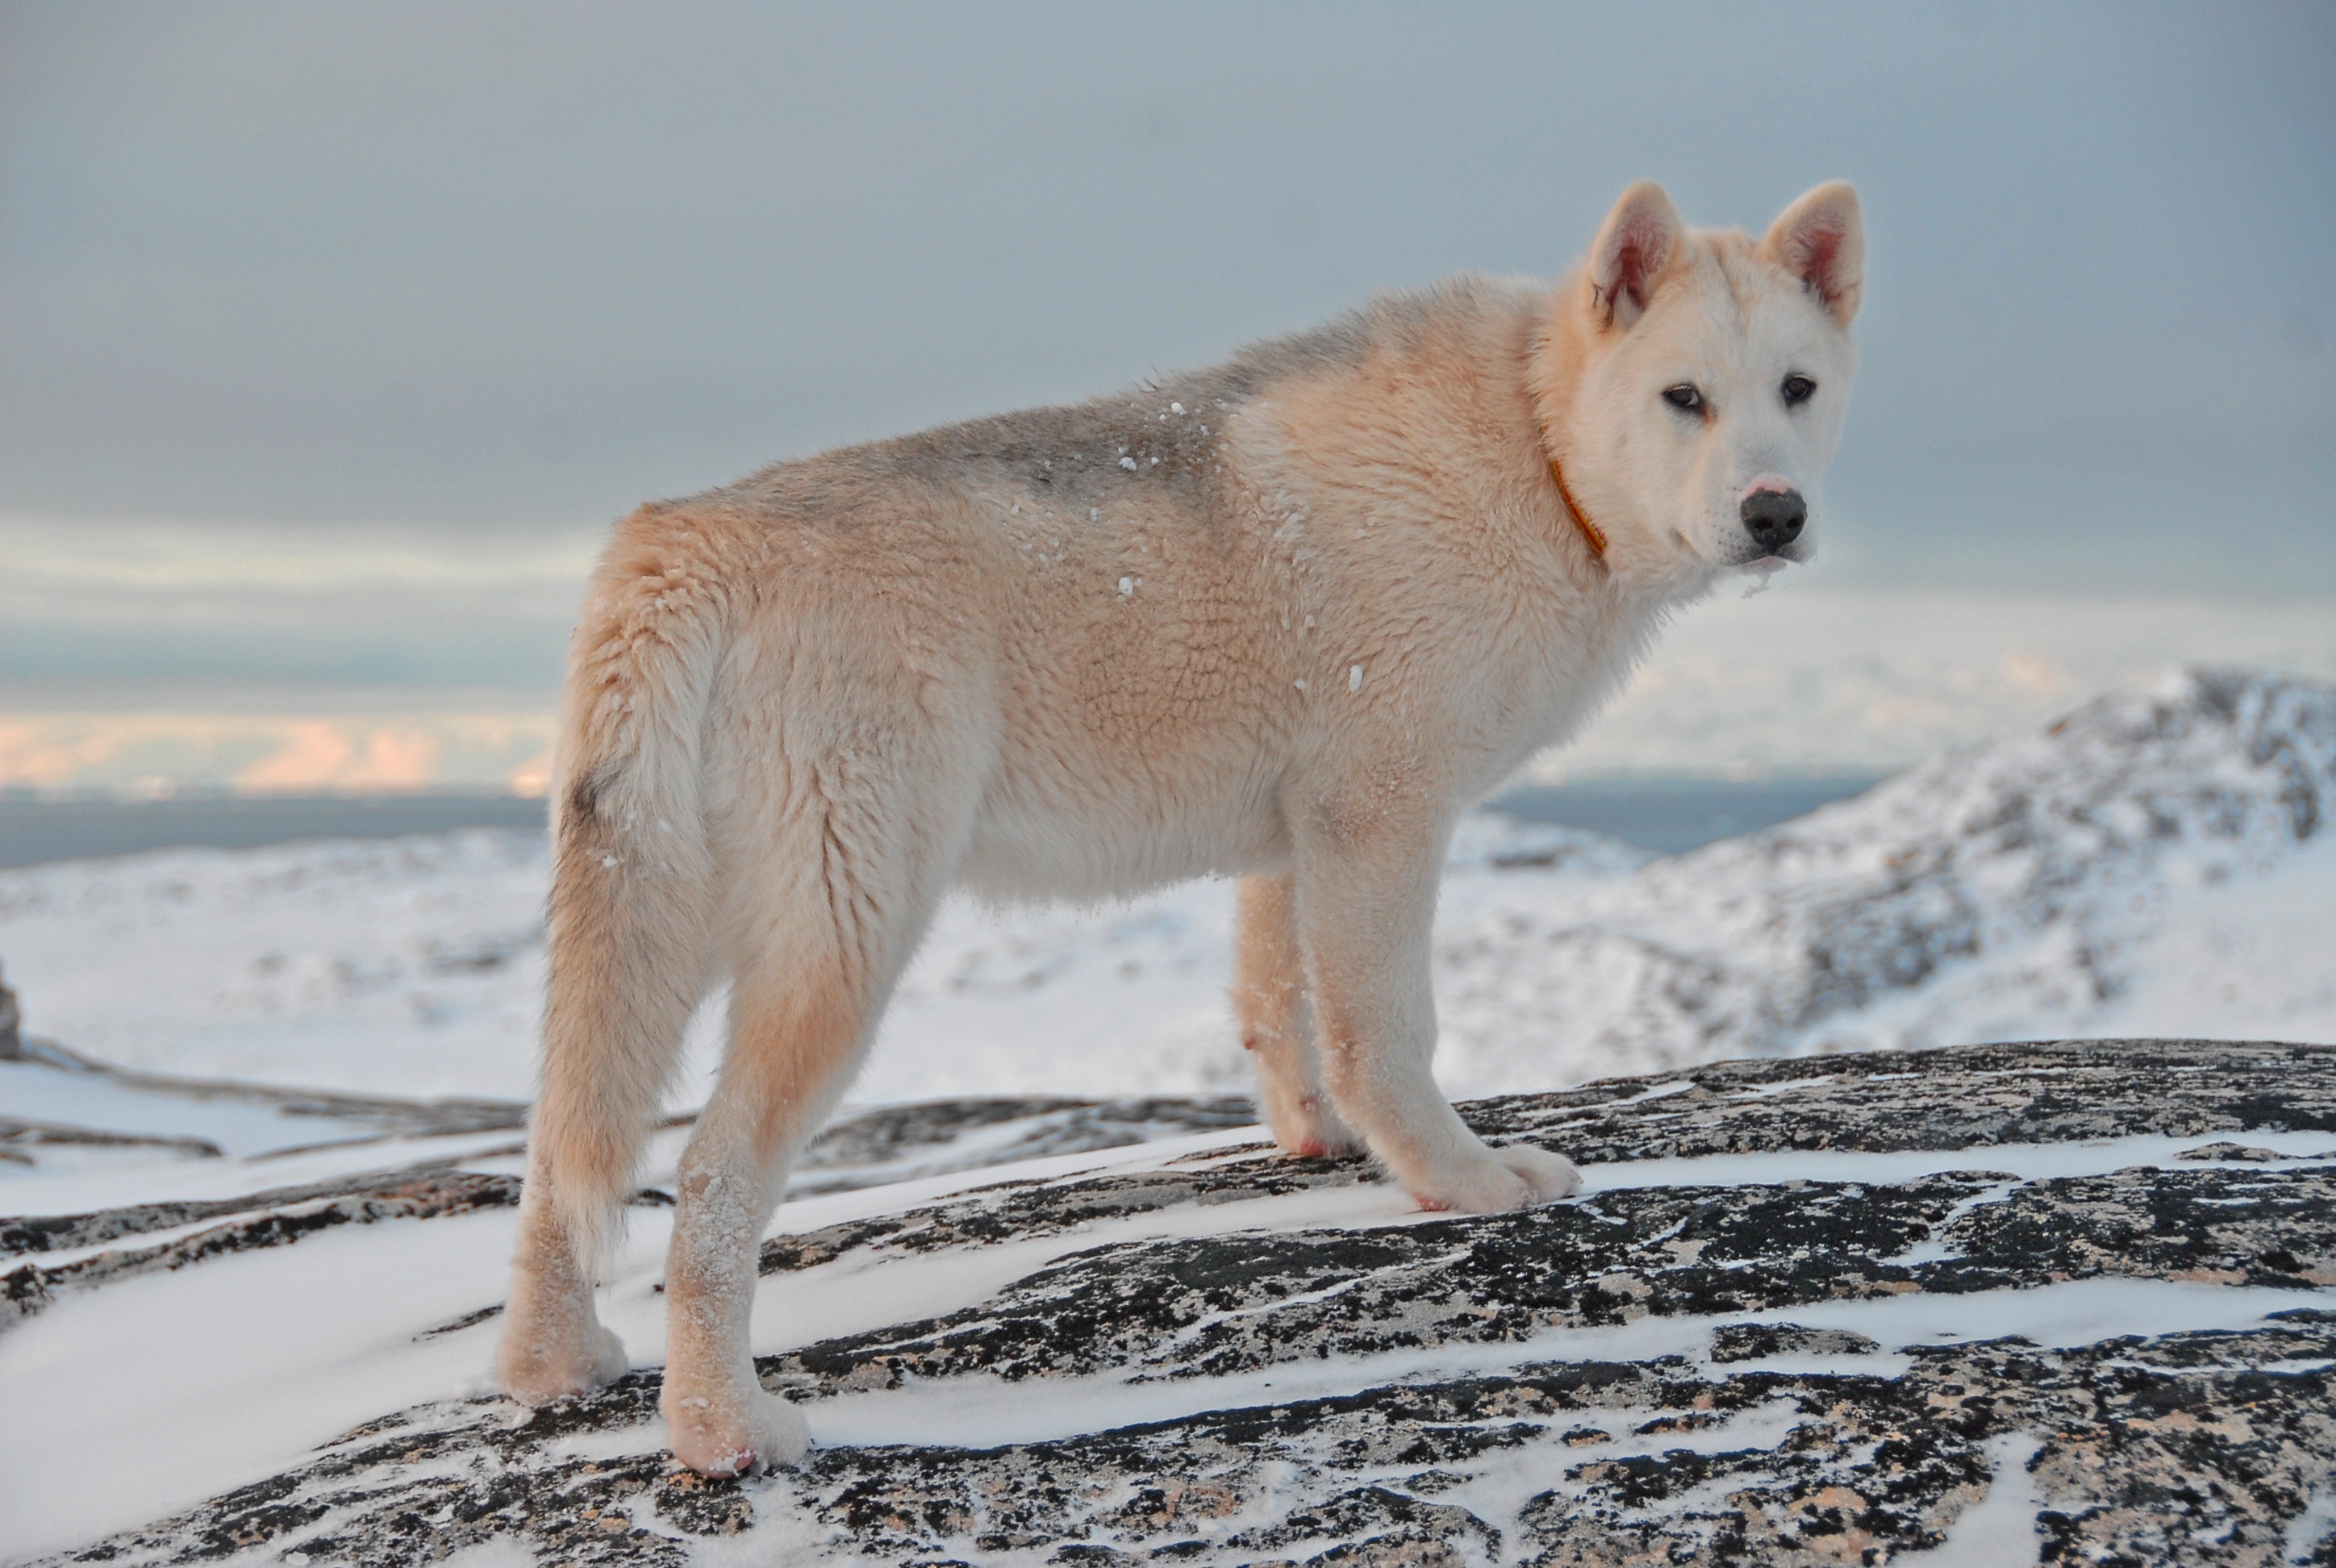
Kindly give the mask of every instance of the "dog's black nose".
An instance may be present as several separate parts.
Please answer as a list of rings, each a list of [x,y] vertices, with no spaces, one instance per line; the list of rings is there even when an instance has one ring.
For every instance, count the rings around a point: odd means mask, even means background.
[[[1741,504],[1741,520],[1751,538],[1766,553],[1774,554],[1800,536],[1808,511],[1805,498],[1796,490],[1778,491],[1763,489],[1746,496]]]

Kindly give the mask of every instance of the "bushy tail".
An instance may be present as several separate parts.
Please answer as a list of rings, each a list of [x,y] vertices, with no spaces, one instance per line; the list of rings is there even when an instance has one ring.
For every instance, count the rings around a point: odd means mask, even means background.
[[[550,969],[540,1095],[532,1121],[530,1181],[540,1183],[588,1276],[606,1275],[640,1144],[669,1080],[687,1020],[706,989],[715,879],[704,821],[701,776],[706,718],[715,669],[728,638],[718,577],[680,559],[688,536],[663,527],[658,514],[644,511],[621,528],[597,579],[571,650],[552,803],[553,879],[549,914]]]

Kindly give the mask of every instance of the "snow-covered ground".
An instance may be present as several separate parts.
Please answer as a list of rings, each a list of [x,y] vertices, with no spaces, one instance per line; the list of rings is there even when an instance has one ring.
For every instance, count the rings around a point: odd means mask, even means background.
[[[881,1472],[939,1481],[1018,1446],[1269,1408],[1295,1463],[1271,1453],[1259,1525],[1377,1482],[1464,1506],[1514,1533],[1538,1494],[1597,1519],[1602,1470],[1727,1452],[1752,1464],[1728,1488],[1805,1482],[1812,1453],[1873,1491],[1864,1459],[1941,1381],[1941,1353],[2007,1341],[2053,1375],[2053,1354],[2105,1345],[2130,1368],[2261,1359],[2239,1436],[2282,1453],[2270,1375],[2320,1375],[2331,1260],[2311,1217],[2336,1154],[2327,1130],[2251,1128],[2235,1143],[2215,1098],[2266,1099],[2282,1066],[2301,1087],[2280,1114],[2324,1126],[2326,1066],[2273,1048],[2089,1057],[2030,1049],[1929,1065],[1948,1080],[1925,1089],[1918,1058],[1607,1086],[1523,1109],[1533,1135],[1599,1147],[1581,1203],[1483,1222],[1427,1213],[1354,1168],[1275,1160],[1254,1129],[1228,1128],[793,1200],[773,1222],[793,1259],[766,1264],[751,1329],[759,1357],[811,1356],[780,1382],[814,1394],[803,1408],[821,1449]],[[317,1203],[280,1189],[170,1228],[120,1213],[80,1221],[147,1225],[132,1235],[63,1233],[12,1261],[57,1281],[55,1298],[0,1335],[0,1400],[42,1418],[0,1422],[0,1562],[84,1544],[253,1487],[160,1532],[158,1561],[183,1561],[232,1537],[264,1562],[363,1561],[366,1529],[450,1517],[469,1534],[550,1528],[599,1498],[589,1466],[660,1475],[665,1430],[620,1393],[496,1456],[527,1417],[487,1398],[521,1155],[454,1138],[433,1150],[491,1195],[420,1223],[373,1210],[331,1228],[300,1226]],[[1314,1404],[1398,1387],[1425,1412],[1442,1388],[1589,1366],[1604,1378],[1665,1359],[1645,1404],[1607,1396],[1465,1450],[1431,1475],[1397,1443],[1365,1470],[1305,1452],[1367,1447]],[[2080,1497],[2039,1495],[2025,1464],[2046,1429],[2081,1455],[2093,1429],[2059,1413],[2017,1415],[1999,1439],[1952,1402],[1962,1384],[1938,1392],[1945,1441],[1995,1444],[1977,1480],[1996,1507],[1917,1475],[1889,1494],[1890,1506],[1951,1521],[1949,1562],[2033,1562],[2039,1509],[2079,1514],[2091,1472],[2064,1461],[2042,1474]],[[822,1500],[855,1478],[849,1470],[749,1487],[738,1504],[752,1537],[687,1540],[691,1562],[819,1562],[843,1545]],[[637,1208],[601,1309],[640,1368],[658,1366],[665,1337],[662,1262],[671,1212]],[[1134,1293],[1208,1298],[1163,1327],[1094,1277],[1159,1260]],[[261,1168],[303,1182],[368,1156],[350,1148],[291,1162],[202,1162],[214,1185]],[[1633,1503],[1641,1517],[1709,1514],[1730,1504],[1690,1490]],[[1221,1526],[1202,1522],[1186,1546],[1205,1562],[1254,1561]],[[2123,1230],[2156,1217],[2195,1244],[2156,1260]],[[2207,1524],[2264,1525],[2265,1497],[2230,1490]],[[2302,1359],[2230,1338],[2279,1334],[2283,1313],[2312,1335]],[[1908,1380],[1871,1437],[1854,1426],[1876,1379]],[[1037,1563],[1048,1542],[962,1549],[956,1561]],[[669,1188],[681,1133],[654,1139],[643,1176]],[[2282,1465],[2321,1465],[2325,1428],[2304,1423]],[[623,1563],[680,1561],[667,1524]],[[1030,1327],[1056,1299],[1085,1303],[1051,1339]],[[377,1171],[423,1153],[412,1140],[368,1151]],[[1972,1138],[2005,1125],[2055,1132],[2053,1142]],[[636,1481],[617,1527],[653,1516]],[[135,1251],[178,1242],[185,1258],[139,1266]],[[1140,1482],[1155,1485],[1174,1462],[1136,1456]],[[2191,1131],[2136,1132],[2172,1107]],[[2267,1253],[2267,1225],[2313,1256]],[[993,1333],[1032,1366],[984,1359]],[[1363,1428],[1439,1419],[1362,1412]],[[2184,1389],[2176,1420],[2222,1395]],[[2302,1514],[2287,1528],[2309,1545],[2325,1530]],[[113,1277],[70,1278],[82,1263],[122,1265]],[[1661,1310],[1615,1310],[1660,1288]],[[1214,1451],[1207,1484],[1238,1488]],[[2155,1428],[2123,1426],[2137,1453]],[[2307,1407],[2317,1384],[2279,1397]],[[1822,1391],[1796,1403],[1792,1377]]]
[[[1543,1088],[1740,1056],[2072,1035],[2184,1035],[2336,1042],[2336,686],[2205,670],[2107,696],[2044,726],[1940,758],[1796,823],[1663,860],[1591,835],[1472,817],[1453,849],[1436,939],[1443,1080],[1457,1096]],[[146,1213],[131,1231],[25,1242],[13,1261],[56,1280],[54,1301],[0,1336],[0,1406],[51,1412],[41,1423],[0,1421],[0,1560],[91,1540],[300,1464],[357,1422],[485,1389],[521,1157],[515,1107],[286,1101],[0,1062],[0,1215]],[[542,974],[543,847],[530,834],[474,832],[409,840],[161,853],[0,873],[0,950],[31,1033],[130,1067],[382,1096],[526,1096]],[[1203,882],[1103,910],[949,908],[904,986],[855,1098],[866,1105],[962,1095],[1241,1092],[1248,1079],[1226,1008],[1231,890]],[[1001,1388],[985,1380],[842,1395],[812,1412],[824,1443],[997,1443],[1397,1378],[1464,1377],[1514,1364],[1702,1351],[1712,1327],[1562,1328],[1519,1344],[1175,1382],[1116,1371]],[[762,1354],[984,1302],[1076,1251],[1178,1236],[1378,1231],[1436,1222],[1351,1172],[1344,1183],[1111,1214],[972,1251],[843,1258],[766,1280],[754,1316]],[[1845,1193],[1988,1169],[1941,1225],[2028,1183],[2282,1157],[2316,1167],[2331,1155],[2322,1112],[2219,1155],[2221,1133],[2154,1131],[1986,1149],[1883,1143],[1871,1152],[1606,1155],[1588,1167],[1591,1204],[1656,1189],[1842,1183]],[[1900,1376],[1908,1342],[2020,1332],[2048,1350],[2135,1333],[2232,1333],[2326,1300],[2322,1274],[2282,1283],[2131,1279],[1796,1305],[1792,1322],[1874,1343],[1836,1370]],[[1111,1173],[1157,1182],[1257,1156],[1255,1131],[1191,1120],[1138,1127],[1144,1147],[1069,1152],[854,1191],[801,1189],[774,1228],[797,1236],[987,1189]],[[608,1310],[642,1366],[660,1356],[662,1209],[638,1209]],[[378,1193],[434,1161],[436,1176],[491,1186],[423,1225]],[[628,1464],[662,1441],[655,1424],[562,1437],[553,1456]],[[297,1229],[368,1181],[362,1214],[234,1249],[209,1238],[278,1222]],[[1995,1463],[2007,1518],[2023,1538],[2038,1505],[2011,1446]],[[1782,1445],[1750,1414],[1684,1442]],[[1679,1080],[1613,1104],[1614,1115],[1650,1115],[1696,1085]],[[709,1006],[678,1104],[700,1091],[719,1009]],[[657,1137],[643,1176],[667,1184],[681,1132]],[[793,1492],[754,1504],[781,1534],[802,1524]],[[1926,1239],[1898,1262],[1947,1268],[1954,1256]],[[126,1444],[137,1483],[88,1456]],[[1955,1538],[1981,1555],[1981,1514]],[[1786,1086],[1746,1088],[1737,1114]]]
[[[1733,1056],[2107,1033],[2336,1041],[2336,686],[2234,673],[2193,673],[2102,698],[2050,726],[1942,757],[1800,822],[1660,861],[1597,836],[1473,817],[1454,849],[1438,919],[1439,1075],[1455,1096],[1537,1089]],[[168,852],[0,872],[0,952],[32,1031],[129,1066],[402,1095],[528,1096],[543,967],[544,852],[532,834],[472,832],[403,841]],[[1099,910],[949,905],[900,990],[854,1100],[878,1102],[968,1094],[1238,1092],[1248,1079],[1226,1006],[1232,890],[1204,881]],[[700,1092],[718,1025],[718,1000],[702,1015],[680,1103]]]

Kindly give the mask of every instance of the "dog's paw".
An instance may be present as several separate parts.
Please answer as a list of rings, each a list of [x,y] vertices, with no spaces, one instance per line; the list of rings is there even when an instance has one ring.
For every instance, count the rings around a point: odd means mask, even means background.
[[[807,1423],[793,1405],[754,1386],[751,1390],[725,1390],[709,1394],[677,1394],[670,1384],[662,1403],[672,1452],[682,1464],[709,1478],[729,1478],[795,1464],[807,1455],[811,1443]]]
[[[1274,1141],[1286,1154],[1296,1154],[1300,1159],[1334,1159],[1340,1154],[1360,1154],[1363,1138],[1339,1119],[1328,1096],[1270,1082],[1259,1082],[1259,1097]]]
[[[531,1331],[516,1321],[507,1328],[498,1353],[498,1378],[506,1395],[522,1404],[536,1407],[597,1389],[626,1373],[629,1362],[618,1336],[596,1321],[583,1325],[581,1333],[551,1334]]]
[[[1581,1172],[1568,1157],[1533,1145],[1516,1144],[1494,1150],[1494,1157],[1521,1178],[1532,1191],[1524,1207],[1565,1200],[1577,1194],[1583,1185]]]
[[[1413,1195],[1423,1209],[1475,1213],[1504,1213],[1568,1198],[1580,1191],[1582,1183],[1578,1170],[1567,1158],[1530,1145],[1517,1145],[1496,1150],[1489,1149],[1426,1180],[1409,1184]]]
[[[1344,1123],[1326,1097],[1309,1096],[1269,1107],[1268,1122],[1277,1144],[1290,1155],[1311,1158],[1335,1157],[1363,1151],[1363,1140]]]

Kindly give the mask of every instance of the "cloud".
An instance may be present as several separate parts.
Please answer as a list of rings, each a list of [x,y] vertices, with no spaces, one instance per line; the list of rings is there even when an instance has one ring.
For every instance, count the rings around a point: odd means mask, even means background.
[[[620,5],[178,6],[161,17],[77,6],[0,14],[0,513],[17,581],[0,578],[0,669],[33,671],[549,683],[591,541],[639,501],[723,484],[771,460],[1019,404],[1085,396],[1462,268],[1547,275],[1566,266],[1630,180],[1663,178],[1695,222],[1756,225],[1819,178],[1859,180],[1874,238],[1859,401],[1830,491],[1829,581],[1986,587],[2229,594],[2336,591],[2334,355],[2317,346],[2336,308],[2336,34],[2312,8],[1707,6],[1675,18],[1659,49],[1629,8],[1185,7],[1168,12],[1007,5],[920,14]]]
[[[2325,679],[2336,677],[2336,599],[2254,605],[2203,599],[2133,600],[1893,591],[1819,592],[1786,574],[1773,592],[1748,601],[1726,598],[1682,619],[1610,710],[1535,771],[1541,780],[1656,773],[1742,777],[1806,772],[1882,772],[2067,709],[2088,695],[2199,661],[2238,663]],[[240,709],[199,706],[234,688],[190,688],[182,709],[13,711],[0,687],[0,789],[151,795],[191,792],[321,792],[455,788],[540,797],[549,786],[556,724],[551,693],[459,693],[406,689],[389,700],[356,688],[281,687],[243,696]]]
[[[420,728],[374,728],[356,737],[344,728],[322,721],[296,724],[283,746],[237,773],[234,783],[241,793],[317,793],[415,790],[435,783],[442,747],[437,737]]]
[[[555,716],[544,708],[505,711],[304,712],[131,712],[0,713],[0,789],[151,797],[190,793],[326,794],[450,789],[540,796],[548,785]]]

